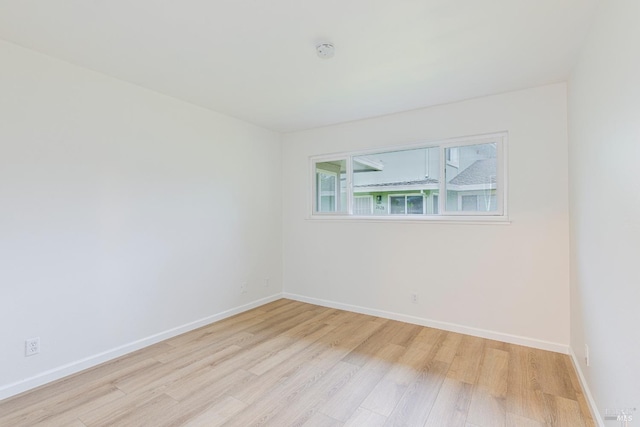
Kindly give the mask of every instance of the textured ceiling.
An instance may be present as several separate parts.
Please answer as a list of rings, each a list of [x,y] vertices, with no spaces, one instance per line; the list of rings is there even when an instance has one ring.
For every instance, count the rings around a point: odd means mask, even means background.
[[[567,78],[590,23],[597,0],[327,0],[323,1],[287,0],[51,0],[0,0],[0,38],[5,40],[264,127],[283,132],[332,124],[561,81]],[[335,58],[326,61],[316,56],[314,45],[326,40],[336,44]]]

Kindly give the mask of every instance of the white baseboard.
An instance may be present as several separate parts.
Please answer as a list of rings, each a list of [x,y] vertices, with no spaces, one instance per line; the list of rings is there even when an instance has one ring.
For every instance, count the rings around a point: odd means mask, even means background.
[[[282,298],[282,294],[278,293],[207,317],[202,319],[179,326],[127,344],[69,363],[10,384],[0,386],[0,401],[10,397],[95,366],[140,349],[173,337],[260,306],[276,300]]]
[[[494,340],[565,354],[569,354],[569,346],[564,344],[552,342],[487,330],[434,320],[403,314],[391,312],[359,306],[305,296],[284,292],[282,296],[285,298],[317,305],[385,318],[439,329]]]
[[[573,365],[578,375],[579,380],[590,408],[591,414],[594,420],[598,425],[600,427],[605,427],[604,422],[601,417],[598,410],[597,411],[597,406],[588,386],[587,382],[574,351],[572,347],[569,347],[569,353],[573,363]]]

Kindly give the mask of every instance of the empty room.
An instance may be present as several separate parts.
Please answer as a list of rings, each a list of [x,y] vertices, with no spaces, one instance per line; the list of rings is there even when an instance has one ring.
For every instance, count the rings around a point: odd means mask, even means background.
[[[0,426],[408,426],[640,426],[640,211],[640,2],[636,0],[501,0],[159,1],[0,0]]]

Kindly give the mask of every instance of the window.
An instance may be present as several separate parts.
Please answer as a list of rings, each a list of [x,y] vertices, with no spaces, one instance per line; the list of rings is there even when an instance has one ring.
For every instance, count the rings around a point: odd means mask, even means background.
[[[402,214],[424,214],[424,197],[421,195],[389,195],[389,213],[393,215]]]
[[[353,211],[354,215],[369,215],[373,214],[373,196],[369,195],[363,196],[354,196],[354,202]]]
[[[311,157],[314,178],[313,193],[313,217],[322,217],[326,215],[418,219],[463,219],[467,217],[504,220],[506,216],[506,190],[505,169],[506,133],[456,139],[385,150],[347,153],[330,157]]]
[[[315,175],[316,198],[315,207],[316,212],[321,213],[339,212],[346,213],[347,209],[345,175],[346,177],[346,160],[338,160],[336,161],[316,162]]]
[[[498,170],[497,153],[497,143],[492,143],[477,144],[445,148],[446,155],[455,149],[458,167],[453,167],[449,165],[445,168],[447,204],[446,209],[450,212],[466,212],[485,213],[496,212],[498,208],[496,195]]]

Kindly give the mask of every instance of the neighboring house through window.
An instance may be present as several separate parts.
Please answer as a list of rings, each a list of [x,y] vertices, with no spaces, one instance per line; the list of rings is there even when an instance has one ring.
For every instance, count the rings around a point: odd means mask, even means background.
[[[369,195],[363,196],[354,196],[354,200],[353,213],[355,215],[369,215],[373,214],[373,207],[374,205],[373,200],[373,196]]]
[[[315,163],[315,186],[316,190],[315,197],[315,210],[319,213],[347,213],[346,185],[345,178],[347,169],[346,166],[346,160],[342,159],[321,162]]]
[[[407,194],[405,195],[389,195],[389,214],[424,214],[424,198],[422,194],[418,195]]]

